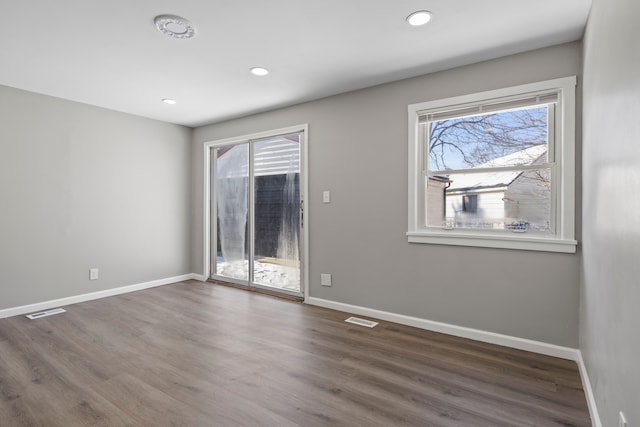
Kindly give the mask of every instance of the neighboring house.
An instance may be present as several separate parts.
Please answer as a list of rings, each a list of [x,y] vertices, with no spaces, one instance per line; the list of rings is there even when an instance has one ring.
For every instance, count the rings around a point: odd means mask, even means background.
[[[450,181],[448,177],[438,176],[429,176],[427,183],[425,186],[426,195],[425,199],[426,203],[426,218],[430,226],[441,226],[444,218],[446,215],[446,190],[450,184]]]
[[[450,183],[445,192],[445,224],[457,227],[523,229],[550,230],[550,202],[551,204],[548,170],[540,170],[516,170],[455,174],[448,177]],[[477,166],[471,169],[507,167],[545,163],[547,145],[537,145],[493,160]]]

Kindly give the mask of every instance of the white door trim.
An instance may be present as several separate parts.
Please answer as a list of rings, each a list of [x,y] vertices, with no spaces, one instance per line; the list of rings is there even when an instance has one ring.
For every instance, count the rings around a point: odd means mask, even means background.
[[[303,203],[303,214],[302,241],[301,286],[305,301],[308,299],[309,275],[308,257],[309,249],[309,214],[308,191],[308,123],[299,125],[265,131],[223,139],[204,142],[203,147],[204,160],[203,193],[203,276],[209,279],[211,265],[210,261],[211,251],[210,241],[211,225],[211,205],[210,201],[211,193],[210,183],[211,163],[210,150],[214,147],[239,143],[291,133],[302,132],[301,147],[301,167],[302,171],[300,178],[301,199]]]

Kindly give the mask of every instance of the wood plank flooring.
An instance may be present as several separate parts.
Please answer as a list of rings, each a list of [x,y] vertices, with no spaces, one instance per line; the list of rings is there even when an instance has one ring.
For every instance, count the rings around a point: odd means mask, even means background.
[[[31,321],[22,316],[0,320],[0,426],[330,426],[591,426],[576,363],[445,335],[381,321],[374,329],[344,323],[347,314],[215,284],[190,281],[65,307],[66,313]]]

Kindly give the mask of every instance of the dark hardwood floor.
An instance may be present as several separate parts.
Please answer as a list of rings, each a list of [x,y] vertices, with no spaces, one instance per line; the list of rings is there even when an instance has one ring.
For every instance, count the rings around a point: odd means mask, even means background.
[[[326,426],[591,426],[576,363],[385,322],[372,329],[344,323],[347,314],[210,283],[190,281],[69,306],[66,313],[31,321],[22,316],[0,320],[0,426]]]

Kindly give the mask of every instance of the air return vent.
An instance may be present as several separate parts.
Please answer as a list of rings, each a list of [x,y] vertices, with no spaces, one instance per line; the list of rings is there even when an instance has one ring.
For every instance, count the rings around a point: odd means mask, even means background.
[[[355,317],[351,317],[347,319],[344,321],[350,323],[355,324],[361,326],[366,326],[364,327],[372,328],[379,324],[376,322],[368,320]]]
[[[31,320],[49,316],[66,312],[67,311],[62,308],[54,308],[56,309],[52,309],[27,315],[25,316],[30,319],[32,319]]]

